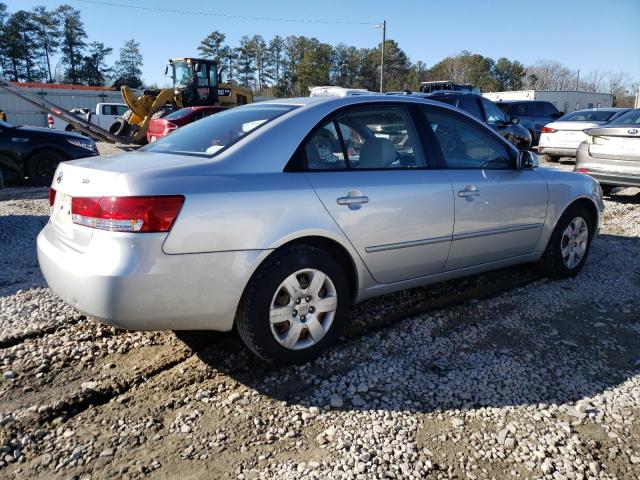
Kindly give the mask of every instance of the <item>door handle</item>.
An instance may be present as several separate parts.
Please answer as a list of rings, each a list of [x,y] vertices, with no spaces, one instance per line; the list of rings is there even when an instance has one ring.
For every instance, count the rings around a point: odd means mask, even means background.
[[[339,197],[336,202],[340,205],[364,204],[369,202],[369,198],[366,196],[354,196],[350,197],[349,196],[345,197]]]
[[[464,190],[458,191],[458,196],[461,197],[466,197],[470,200],[472,200],[473,199],[468,197],[472,197],[479,196],[480,194],[479,190],[474,186],[472,185],[467,185]]]
[[[351,209],[357,209],[361,208],[361,205],[369,202],[369,198],[358,191],[351,191],[346,196],[337,198],[337,205],[347,205]]]

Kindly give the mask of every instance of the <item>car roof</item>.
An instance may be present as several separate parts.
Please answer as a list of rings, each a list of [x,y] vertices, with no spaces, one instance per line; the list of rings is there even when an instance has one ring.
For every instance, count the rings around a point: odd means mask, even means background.
[[[629,108],[621,107],[600,107],[598,108],[588,108],[584,109],[576,110],[572,112],[567,112],[570,113],[588,111],[608,111],[613,112],[630,110]]]
[[[396,103],[400,102],[413,103],[420,103],[434,105],[441,107],[442,103],[434,100],[430,100],[428,96],[417,95],[413,94],[407,95],[388,95],[373,94],[369,95],[359,95],[339,97],[335,96],[304,97],[277,99],[254,103],[249,105],[267,105],[271,104],[278,105],[287,105],[304,107],[305,109],[323,105],[332,104],[332,108],[338,108],[342,106],[372,103]]]
[[[497,103],[512,104],[521,103],[544,103],[553,104],[552,102],[543,100],[499,100],[494,102]]]

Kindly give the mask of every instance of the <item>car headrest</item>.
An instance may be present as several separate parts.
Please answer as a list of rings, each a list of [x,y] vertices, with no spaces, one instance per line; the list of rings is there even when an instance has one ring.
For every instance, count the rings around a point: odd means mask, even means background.
[[[392,143],[387,138],[369,138],[364,143],[360,151],[358,168],[386,168],[392,164],[396,158],[396,153]]]

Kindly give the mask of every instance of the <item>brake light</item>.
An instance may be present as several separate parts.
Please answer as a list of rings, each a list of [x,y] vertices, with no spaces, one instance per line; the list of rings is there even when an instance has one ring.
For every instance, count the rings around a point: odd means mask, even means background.
[[[169,132],[174,130],[178,128],[178,125],[168,121],[166,121],[165,126],[165,132]]]
[[[47,122],[48,126],[53,127],[54,125],[54,119],[52,115],[50,114],[48,114],[47,117]]]
[[[553,133],[557,131],[557,130],[554,129],[549,127],[542,127],[541,129],[541,133]]]
[[[72,197],[72,221],[77,224],[98,229],[123,232],[164,232],[169,231],[184,201],[184,197],[180,195],[174,196],[108,197]]]
[[[53,207],[55,202],[56,194],[56,190],[52,188],[50,188],[48,193],[49,205],[51,207]]]
[[[588,173],[591,171],[587,168],[579,168],[574,170],[576,171],[574,172],[583,173]]]

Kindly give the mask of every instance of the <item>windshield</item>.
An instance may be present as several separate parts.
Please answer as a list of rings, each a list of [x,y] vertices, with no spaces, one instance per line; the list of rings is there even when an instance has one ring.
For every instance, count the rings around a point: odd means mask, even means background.
[[[152,143],[142,149],[148,151],[174,153],[189,153],[213,155],[257,129],[264,124],[298,107],[291,105],[269,104],[252,104],[245,106],[233,108],[210,116],[200,121],[190,124],[175,131],[171,134]]]
[[[557,121],[582,121],[595,122],[599,121],[606,122],[613,116],[618,112],[614,110],[582,110],[580,111],[575,111],[567,114],[559,118]]]
[[[628,112],[622,115],[613,121],[610,125],[640,125],[640,109],[636,109]]]
[[[188,86],[190,82],[193,73],[192,70],[191,65],[183,61],[177,61],[173,63],[174,73],[174,88],[183,88]]]

